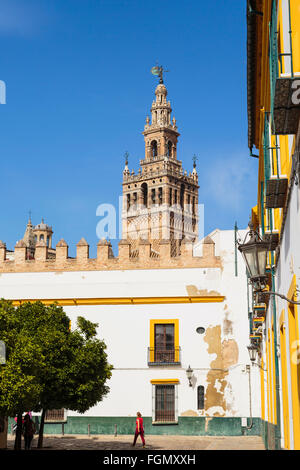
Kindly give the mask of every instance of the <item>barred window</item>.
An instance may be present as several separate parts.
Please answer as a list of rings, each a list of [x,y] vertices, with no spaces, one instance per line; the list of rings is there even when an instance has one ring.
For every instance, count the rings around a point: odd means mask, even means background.
[[[175,385],[155,385],[155,422],[175,422]]]
[[[45,422],[53,422],[51,423],[58,422],[64,422],[65,420],[65,411],[64,409],[60,409],[58,410],[47,410],[45,417]]]

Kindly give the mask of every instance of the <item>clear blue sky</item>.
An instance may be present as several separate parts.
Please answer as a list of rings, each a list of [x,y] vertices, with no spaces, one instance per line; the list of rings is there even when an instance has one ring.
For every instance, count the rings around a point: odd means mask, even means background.
[[[199,200],[205,204],[205,234],[216,228],[232,229],[236,219],[240,228],[247,226],[251,206],[256,205],[256,190],[257,160],[249,157],[247,142],[246,77],[246,1],[240,0],[151,0],[0,0],[0,79],[5,81],[7,88],[7,105],[0,105],[1,165],[0,198],[1,202],[0,237],[10,249],[23,236],[30,208],[35,225],[43,218],[54,228],[54,245],[62,238],[69,243],[71,256],[75,253],[75,244],[84,236],[91,245],[91,254],[95,255],[97,218],[96,209],[101,202],[116,204],[120,195],[125,151],[130,153],[129,168],[137,170],[144,151],[143,127],[152,102],[157,81],[149,72],[156,61],[170,69],[165,81],[181,137],[177,153],[185,169],[192,170],[192,156],[197,153],[200,189]]]

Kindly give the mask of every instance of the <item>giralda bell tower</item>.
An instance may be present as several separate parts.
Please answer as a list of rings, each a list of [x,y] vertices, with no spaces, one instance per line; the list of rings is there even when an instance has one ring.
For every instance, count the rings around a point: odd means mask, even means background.
[[[147,115],[143,134],[145,142],[145,158],[140,161],[140,167],[137,174],[129,171],[127,154],[123,176],[123,189],[122,238],[131,241],[131,253],[137,252],[140,239],[148,240],[151,244],[151,249],[154,256],[159,253],[159,245],[162,240],[171,240],[171,256],[178,256],[180,252],[180,245],[184,238],[194,240],[198,238],[198,178],[195,159],[192,173],[187,174],[182,167],[182,162],[177,159],[177,146],[179,134],[176,123],[175,117],[171,118],[172,111],[170,101],[167,101],[167,89],[163,82],[162,67],[157,67],[161,81],[156,88],[155,93],[156,97],[151,106],[151,122]]]

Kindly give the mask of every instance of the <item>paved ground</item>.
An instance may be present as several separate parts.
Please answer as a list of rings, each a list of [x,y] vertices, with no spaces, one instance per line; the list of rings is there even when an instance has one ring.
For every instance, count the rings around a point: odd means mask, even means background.
[[[189,436],[165,436],[145,436],[146,440],[146,450],[264,450],[263,440],[258,436],[225,437]],[[131,450],[133,437],[128,435],[122,435],[115,437],[111,435],[88,436],[78,435],[67,435],[63,436],[49,435],[44,437],[44,449],[49,450]],[[13,450],[14,437],[8,436],[8,448]],[[138,450],[143,450],[139,436],[135,449]],[[37,437],[35,436],[32,446],[33,451],[37,445]]]

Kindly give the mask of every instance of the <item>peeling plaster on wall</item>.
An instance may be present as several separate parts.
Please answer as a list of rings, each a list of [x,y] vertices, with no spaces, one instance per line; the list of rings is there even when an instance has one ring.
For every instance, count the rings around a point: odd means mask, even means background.
[[[186,288],[187,292],[189,296],[219,296],[223,295],[216,291],[209,291],[206,289],[201,290],[199,289],[194,285],[187,285]]]
[[[212,417],[224,417],[224,413],[222,407],[216,406],[209,408],[209,415]]]
[[[213,419],[210,417],[206,417],[205,422],[205,430],[206,434],[208,430],[208,426],[209,422]]]
[[[227,306],[225,306],[226,308],[225,314],[225,318],[223,322],[223,332],[224,336],[228,336],[233,334],[233,322],[228,319],[230,313],[231,312],[227,311]],[[225,308],[224,309],[225,311]]]
[[[235,340],[231,339],[229,340],[223,340],[222,345],[222,352],[223,364],[224,368],[227,368],[234,365],[238,363],[239,353],[238,346]]]
[[[206,413],[211,415],[214,408],[214,416],[225,416],[233,404],[231,399],[228,404],[226,399],[230,397],[229,389],[227,392],[227,387],[231,386],[226,378],[229,374],[228,368],[233,365],[237,364],[239,352],[236,341],[232,339],[228,340],[221,340],[221,325],[207,328],[204,340],[208,345],[208,354],[214,354],[215,356],[210,365],[212,370],[209,371],[207,375],[207,384],[205,396],[205,409]]]
[[[198,416],[198,413],[192,410],[189,410],[182,412],[180,416]]]
[[[217,392],[221,392],[220,391],[222,387],[222,383],[217,379],[215,383],[215,387],[217,391]]]
[[[234,407],[234,396],[232,386],[229,382],[225,390],[225,397],[227,405],[227,410],[231,412],[230,413],[231,415],[235,415],[237,412],[236,408],[235,410]]]
[[[224,398],[224,389],[228,383],[224,378],[228,375],[228,371],[224,371],[222,356],[221,331],[221,325],[207,328],[204,340],[208,345],[208,354],[216,354],[216,358],[212,361],[210,365],[212,369],[221,369],[219,370],[210,370],[207,375],[207,384],[205,396],[205,410],[207,411],[211,408],[217,406],[223,410],[221,416],[224,416],[226,412],[226,402]],[[217,390],[216,384],[217,380],[221,383],[221,387]]]

